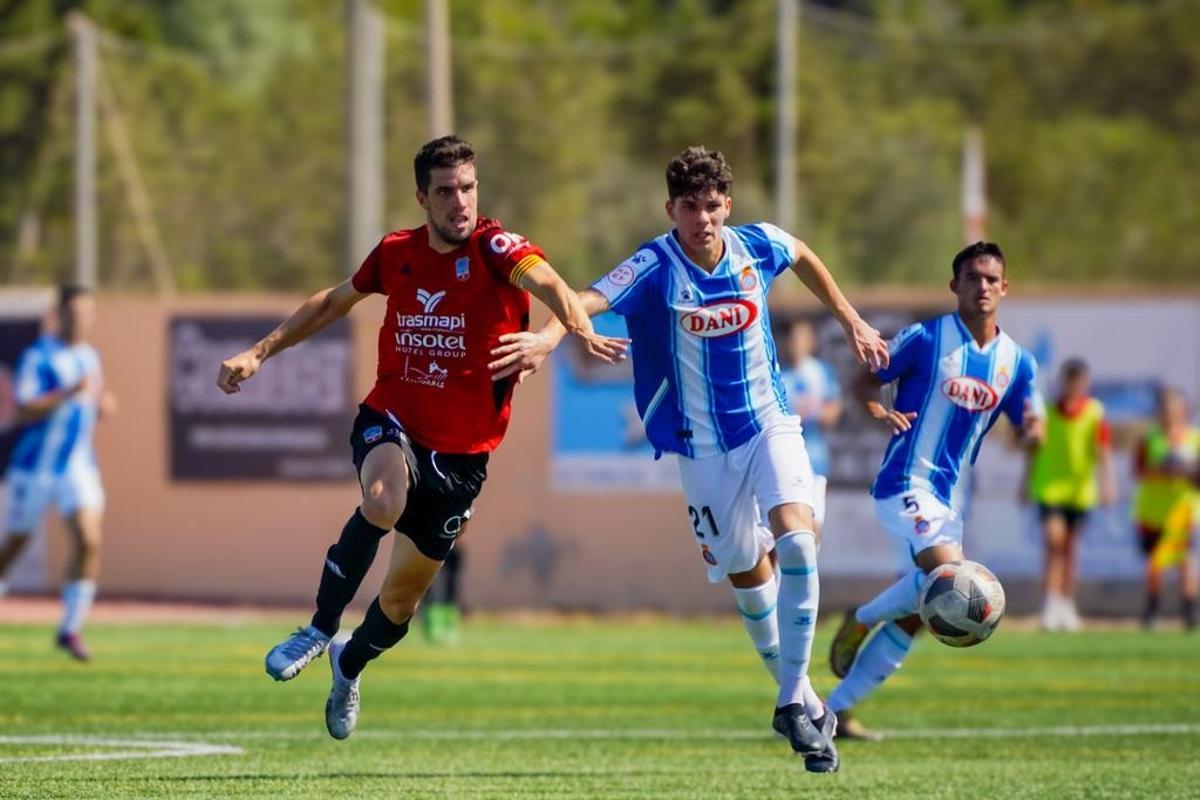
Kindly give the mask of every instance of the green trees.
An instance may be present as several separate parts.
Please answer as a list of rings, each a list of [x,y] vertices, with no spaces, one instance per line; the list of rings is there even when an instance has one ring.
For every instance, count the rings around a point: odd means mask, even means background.
[[[941,283],[947,258],[960,245],[959,174],[966,126],[979,125],[986,142],[990,234],[1010,251],[1014,275],[1043,281],[1187,282],[1200,272],[1200,17],[1192,0],[1134,3],[1117,0],[974,0],[955,4],[895,1],[805,4],[800,38],[797,230],[851,283]],[[82,5],[104,30],[100,65],[110,96],[101,105],[124,121],[175,279],[181,288],[313,288],[344,275],[340,254],[344,189],[344,42],[340,4],[313,0],[96,2],[12,5],[0,17],[0,281],[43,282],[70,274],[70,53],[60,27],[66,9]],[[723,149],[734,163],[736,219],[771,218],[774,8],[767,0],[489,0],[451,0],[457,126],[479,149],[484,211],[540,242],[575,283],[584,283],[664,227],[662,169],[674,152],[693,142]],[[420,223],[412,189],[411,154],[426,137],[420,1],[378,0],[387,18],[387,223],[394,228]],[[102,278],[108,286],[147,286],[149,275],[104,123],[101,130]]]

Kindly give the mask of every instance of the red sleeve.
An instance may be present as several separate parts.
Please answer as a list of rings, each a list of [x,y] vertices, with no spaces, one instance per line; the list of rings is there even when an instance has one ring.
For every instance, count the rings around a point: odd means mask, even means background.
[[[382,240],[371,251],[353,276],[351,282],[354,289],[362,294],[383,293],[381,274],[382,252]]]
[[[546,260],[545,254],[539,247],[521,235],[504,230],[498,223],[482,229],[480,233],[479,248],[483,261],[498,279],[518,286],[520,278],[531,269]]]
[[[1111,428],[1106,417],[1102,417],[1099,422],[1097,428],[1097,441],[1102,446],[1110,446],[1112,442],[1112,435]]]

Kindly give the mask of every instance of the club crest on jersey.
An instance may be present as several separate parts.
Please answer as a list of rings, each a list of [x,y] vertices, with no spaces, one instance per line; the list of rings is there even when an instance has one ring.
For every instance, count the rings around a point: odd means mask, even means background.
[[[383,432],[382,426],[373,426],[363,431],[363,439],[366,444],[372,444],[378,441],[382,438]]]
[[[747,267],[740,272],[739,283],[743,291],[751,292],[758,287],[758,280],[751,267]]]
[[[705,338],[714,338],[734,334],[749,327],[755,320],[758,314],[757,306],[751,302],[739,299],[731,299],[714,302],[681,315],[679,319],[679,326],[687,333]]]
[[[470,275],[470,261],[469,257],[460,257],[455,262],[455,276],[458,281],[465,281],[469,279]]]
[[[941,389],[944,396],[956,405],[969,411],[978,412],[990,411],[998,405],[999,396],[995,389],[980,379],[968,376],[959,376],[945,380],[942,384]]]

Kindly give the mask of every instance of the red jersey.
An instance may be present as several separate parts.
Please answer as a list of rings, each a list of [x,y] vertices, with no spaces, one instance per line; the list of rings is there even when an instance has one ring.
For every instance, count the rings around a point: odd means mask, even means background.
[[[505,231],[498,222],[481,217],[467,242],[447,254],[431,249],[426,226],[385,235],[352,278],[352,286],[360,293],[381,293],[387,295],[387,309],[379,335],[377,383],[363,402],[380,413],[392,413],[414,442],[430,449],[453,453],[491,452],[500,444],[509,422],[514,379],[492,382],[487,366],[500,335],[529,329],[530,296],[517,286],[520,277],[545,259],[542,251],[525,238]]]

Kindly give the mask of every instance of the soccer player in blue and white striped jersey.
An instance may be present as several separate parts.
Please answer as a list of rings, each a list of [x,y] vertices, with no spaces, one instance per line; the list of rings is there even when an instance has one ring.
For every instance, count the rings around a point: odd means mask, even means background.
[[[751,638],[780,687],[772,725],[814,771],[836,771],[839,762],[831,741],[836,722],[810,686],[807,672],[818,605],[817,540],[813,515],[813,477],[798,418],[789,411],[772,336],[767,304],[769,285],[790,268],[840,321],[859,361],[886,365],[887,346],[844,297],[828,270],[808,246],[769,223],[724,226],[732,206],[732,174],[721,153],[691,146],[668,165],[666,211],[675,228],[649,242],[579,295],[590,315],[611,309],[624,317],[630,334],[637,407],[657,455],[674,454],[678,459],[690,524],[711,580],[730,579]],[[565,332],[552,322],[545,331],[505,336],[491,366],[497,378],[535,368]],[[776,582],[771,553],[777,560],[781,578]]]
[[[94,298],[88,290],[71,285],[59,289],[57,334],[44,333],[20,357],[15,378],[15,394],[19,421],[27,424],[16,442],[5,475],[4,531],[6,538],[0,546],[0,580],[24,547],[51,503],[56,503],[72,535],[74,549],[63,588],[64,615],[55,641],[78,660],[88,660],[89,654],[80,633],[95,594],[104,496],[92,441],[94,426],[102,412],[112,412],[116,402],[103,388],[99,355],[87,339],[94,320]]]
[[[855,389],[870,415],[894,431],[871,491],[878,520],[896,540],[904,544],[914,566],[895,583],[845,619],[832,644],[831,668],[843,681],[829,697],[829,707],[843,716],[900,666],[921,623],[917,614],[919,593],[927,573],[941,564],[962,560],[963,504],[968,473],[979,452],[984,437],[1002,414],[1019,430],[1028,447],[1043,437],[1044,403],[1035,383],[1037,367],[1033,357],[997,326],[998,305],[1007,292],[1004,255],[997,244],[980,242],[963,249],[953,260],[950,287],[957,297],[958,311],[907,327],[890,343],[891,364],[863,377]],[[888,409],[879,400],[880,387],[896,382],[894,406]],[[870,631],[881,624],[879,632],[862,648]]]

